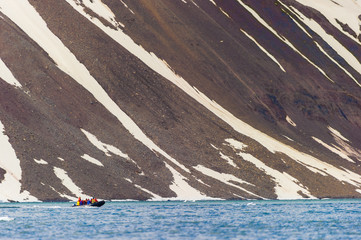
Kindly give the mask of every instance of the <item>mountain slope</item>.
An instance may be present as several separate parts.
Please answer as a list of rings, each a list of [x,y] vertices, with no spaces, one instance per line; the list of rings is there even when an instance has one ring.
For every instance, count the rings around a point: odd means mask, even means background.
[[[361,196],[360,142],[361,32],[360,26],[361,6],[357,1],[335,1],[325,0],[312,3],[303,0],[261,1],[229,0],[225,1],[187,0],[172,1],[56,0],[39,1],[0,0],[0,118],[1,124],[0,193],[0,200],[59,200],[74,199],[78,196],[95,196],[107,199],[204,199],[211,198],[234,199],[286,199]]]

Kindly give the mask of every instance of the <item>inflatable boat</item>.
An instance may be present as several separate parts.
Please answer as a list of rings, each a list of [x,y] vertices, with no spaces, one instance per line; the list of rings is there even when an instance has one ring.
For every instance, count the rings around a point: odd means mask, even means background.
[[[74,204],[73,207],[100,207],[104,205],[105,203],[105,201],[103,200],[101,201],[95,202],[90,204],[78,205]]]

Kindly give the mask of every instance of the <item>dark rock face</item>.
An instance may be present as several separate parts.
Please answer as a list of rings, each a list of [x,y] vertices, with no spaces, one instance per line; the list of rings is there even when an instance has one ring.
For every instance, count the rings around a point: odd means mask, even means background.
[[[229,199],[325,198],[361,197],[361,130],[361,90],[361,46],[357,37],[361,35],[340,19],[338,24],[343,30],[334,25],[318,10],[292,0],[272,1],[227,0],[223,1],[142,0],[136,1],[103,0],[85,1],[61,0],[31,1],[22,8],[34,20],[33,9],[46,25],[35,24],[32,29],[40,32],[33,35],[26,30],[24,21],[15,19],[10,10],[11,0],[3,0],[0,10],[0,58],[22,87],[16,87],[6,82],[8,75],[0,74],[0,122],[21,166],[21,188],[11,200],[25,200],[19,194],[25,190],[38,199],[46,201],[71,199],[83,194],[106,199],[139,199],[162,198],[199,199],[207,197]],[[0,184],[4,184],[12,168],[0,166]],[[59,41],[52,40],[49,48],[41,43],[41,36]],[[77,60],[68,66],[69,58],[62,57],[65,51]],[[165,73],[158,68],[168,66],[172,70]],[[339,45],[329,40],[326,35],[332,36]],[[323,31],[313,28],[317,24]]]

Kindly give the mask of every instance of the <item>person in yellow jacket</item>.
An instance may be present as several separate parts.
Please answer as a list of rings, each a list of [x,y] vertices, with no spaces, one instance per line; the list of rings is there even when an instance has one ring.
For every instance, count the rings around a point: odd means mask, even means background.
[[[79,197],[77,202],[76,205],[79,206],[81,205],[81,198]]]

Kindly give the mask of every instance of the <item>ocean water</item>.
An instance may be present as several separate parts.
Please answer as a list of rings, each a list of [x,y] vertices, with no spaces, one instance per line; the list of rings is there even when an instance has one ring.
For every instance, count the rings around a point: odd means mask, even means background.
[[[207,201],[185,202],[178,201],[164,202],[108,202],[100,208],[84,207],[71,207],[72,203],[0,203],[0,239],[361,239],[361,200],[343,199],[345,200],[308,200],[286,201]]]

